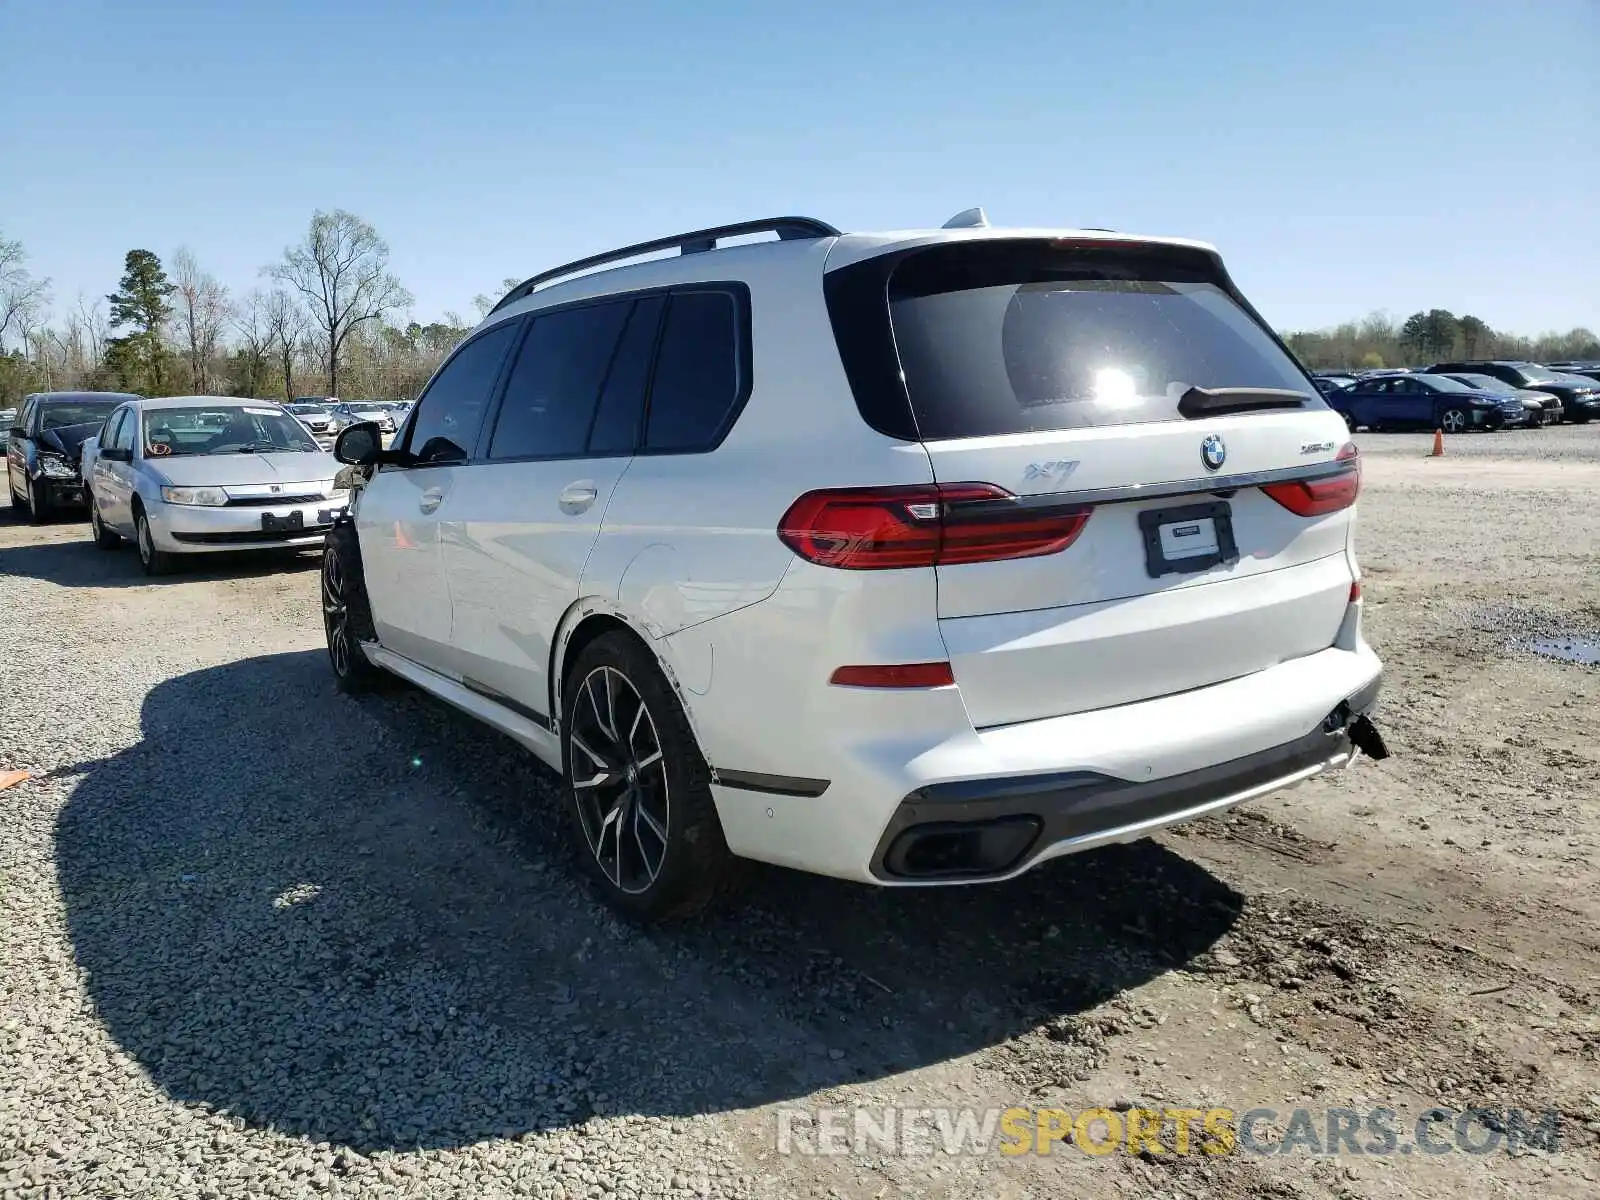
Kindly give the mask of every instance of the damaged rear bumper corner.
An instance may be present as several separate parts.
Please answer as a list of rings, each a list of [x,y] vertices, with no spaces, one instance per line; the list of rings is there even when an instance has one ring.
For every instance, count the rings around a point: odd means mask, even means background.
[[[1337,704],[1317,728],[1294,740],[1240,758],[1155,780],[1129,781],[1089,770],[930,784],[906,795],[884,831],[872,860],[871,873],[885,884],[988,882],[1013,877],[1051,859],[1104,845],[1141,839],[1163,828],[1213,814],[1349,764],[1358,752],[1379,759],[1389,754],[1370,716],[1377,707],[1381,676]]]

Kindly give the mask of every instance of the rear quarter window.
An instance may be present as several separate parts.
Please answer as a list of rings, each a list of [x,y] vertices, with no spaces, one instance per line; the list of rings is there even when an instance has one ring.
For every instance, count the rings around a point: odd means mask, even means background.
[[[644,450],[659,453],[688,453],[709,450],[720,442],[749,392],[746,304],[743,297],[722,289],[673,292],[668,303],[649,393]]]
[[[864,418],[883,432],[924,441],[1183,419],[1177,403],[1190,388],[1271,388],[1301,393],[1305,409],[1326,407],[1317,389],[1289,354],[1232,295],[1214,268],[1192,251],[1085,248],[1032,239],[952,244],[910,252],[885,265],[869,260],[830,275],[826,287],[835,333]]]

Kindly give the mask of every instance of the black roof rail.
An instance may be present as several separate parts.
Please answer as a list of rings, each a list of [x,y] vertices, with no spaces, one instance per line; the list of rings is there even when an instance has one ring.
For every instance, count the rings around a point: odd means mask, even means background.
[[[841,231],[819,220],[798,215],[754,220],[694,231],[627,246],[566,264],[535,275],[514,288],[490,310],[491,314],[533,293],[540,285],[596,267],[666,250],[677,249],[683,254],[698,253],[715,249],[719,241],[735,237],[761,233],[776,233],[780,240],[799,240],[841,236]]]

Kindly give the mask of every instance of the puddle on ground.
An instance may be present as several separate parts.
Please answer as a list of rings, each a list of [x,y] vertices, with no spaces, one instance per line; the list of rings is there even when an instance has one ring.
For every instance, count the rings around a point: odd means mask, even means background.
[[[1589,666],[1600,666],[1600,637],[1546,637],[1530,641],[1526,647],[1534,653],[1566,663]]]

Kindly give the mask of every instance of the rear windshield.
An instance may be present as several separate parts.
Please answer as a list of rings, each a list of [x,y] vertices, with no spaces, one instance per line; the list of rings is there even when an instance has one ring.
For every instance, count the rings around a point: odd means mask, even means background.
[[[915,436],[929,440],[1179,420],[1178,402],[1190,388],[1264,388],[1299,392],[1305,409],[1326,407],[1302,369],[1226,291],[1207,262],[1191,252],[1084,248],[1031,240],[952,244],[910,253],[893,266],[885,285],[890,331]],[[841,350],[849,358],[855,338],[841,336]],[[850,371],[861,401],[859,372]]]

